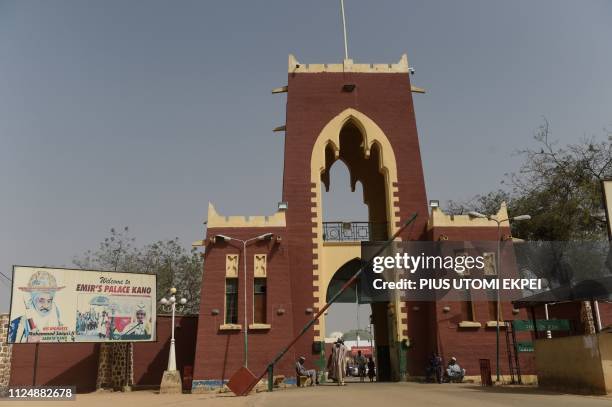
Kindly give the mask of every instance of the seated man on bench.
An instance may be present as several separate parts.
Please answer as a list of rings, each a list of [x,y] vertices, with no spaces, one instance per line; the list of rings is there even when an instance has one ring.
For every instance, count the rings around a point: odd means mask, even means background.
[[[318,380],[316,370],[312,369],[307,370],[304,365],[305,360],[305,356],[300,356],[296,363],[297,385],[300,386],[300,376],[310,378],[311,382],[311,386],[318,384]]]

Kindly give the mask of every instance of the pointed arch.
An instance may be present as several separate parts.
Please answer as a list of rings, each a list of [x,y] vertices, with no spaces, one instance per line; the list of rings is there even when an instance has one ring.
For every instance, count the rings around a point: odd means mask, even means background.
[[[320,191],[321,181],[328,189],[329,181],[325,175],[324,177],[328,164],[326,159],[331,147],[337,160],[341,146],[340,139],[340,134],[343,128],[349,123],[355,126],[360,132],[363,138],[363,143],[362,147],[365,158],[369,158],[374,144],[378,150],[378,170],[384,175],[386,195],[386,216],[389,226],[388,234],[392,235],[396,230],[399,219],[395,212],[398,206],[397,187],[397,167],[396,158],[390,141],[383,131],[371,118],[355,109],[347,108],[328,122],[321,131],[314,144],[311,154],[311,181],[315,186],[313,190]],[[314,220],[318,225],[322,224],[320,192],[317,192],[316,201],[318,209]]]
[[[378,204],[385,206],[377,208],[376,213],[385,213],[385,220],[388,228],[386,236],[390,236],[394,234],[400,222],[399,217],[399,206],[397,164],[395,154],[390,141],[381,128],[369,117],[353,108],[347,108],[330,120],[321,130],[313,145],[311,156],[311,202],[313,242],[313,279],[315,306],[319,308],[325,304],[326,295],[328,284],[334,272],[345,262],[360,255],[360,245],[337,246],[323,243],[322,184],[329,185],[329,180],[326,174],[326,157],[339,159],[341,146],[340,134],[344,126],[349,122],[357,128],[362,136],[362,142],[360,146],[363,152],[363,158],[369,159],[373,148],[378,161],[374,165],[384,178],[384,191],[379,192],[385,199]],[[315,335],[315,340],[323,340],[325,336],[325,319],[323,315],[314,325]],[[401,326],[402,312],[397,312],[395,316],[397,327]],[[400,308],[399,299],[396,299],[395,307]],[[371,201],[368,206],[372,205]]]

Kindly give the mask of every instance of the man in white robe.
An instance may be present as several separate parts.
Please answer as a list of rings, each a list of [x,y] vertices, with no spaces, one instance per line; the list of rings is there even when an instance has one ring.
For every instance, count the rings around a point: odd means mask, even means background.
[[[60,312],[54,300],[57,292],[65,287],[63,286],[58,286],[55,278],[52,274],[45,270],[39,270],[31,276],[26,287],[19,287],[20,290],[30,294],[24,297],[25,314],[10,321],[8,338],[10,343],[29,342],[36,342],[40,341],[44,328],[58,328],[63,326],[60,317]]]
[[[339,385],[345,385],[344,379],[346,370],[346,357],[348,352],[348,348],[344,344],[343,340],[339,338],[332,346],[332,352],[328,361],[328,376],[333,380]]]

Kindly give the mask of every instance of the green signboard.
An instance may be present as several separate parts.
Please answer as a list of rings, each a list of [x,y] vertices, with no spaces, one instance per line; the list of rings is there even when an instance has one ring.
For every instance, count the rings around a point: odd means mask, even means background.
[[[569,320],[561,319],[553,319],[549,320],[537,320],[536,322],[538,331],[569,331],[570,327]],[[512,322],[514,331],[533,331],[533,321],[529,320],[514,320]]]
[[[523,341],[525,342],[517,342],[516,344],[516,348],[518,352],[534,352],[534,347],[533,342],[527,341]]]

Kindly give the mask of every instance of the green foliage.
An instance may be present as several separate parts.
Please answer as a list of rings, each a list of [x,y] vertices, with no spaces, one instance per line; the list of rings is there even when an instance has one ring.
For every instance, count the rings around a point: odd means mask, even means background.
[[[84,269],[153,274],[157,274],[157,300],[161,299],[171,287],[177,287],[177,298],[185,297],[188,301],[182,313],[190,314],[198,313],[203,265],[201,255],[194,249],[188,252],[180,243],[178,238],[158,241],[139,248],[135,245],[135,238],[130,236],[128,226],[119,231],[113,228],[110,231],[110,235],[101,242],[97,250],[93,251],[89,250],[80,257],[75,257],[72,262],[78,267]]]
[[[522,150],[517,153],[525,159],[519,172],[508,176],[508,190],[500,190],[481,196],[477,196],[466,203],[449,202],[448,212],[458,214],[473,210],[489,215],[497,212],[502,201],[507,203],[510,217],[526,214],[531,215],[532,220],[523,222],[513,222],[512,227],[513,235],[528,240],[566,241],[571,240],[606,240],[606,225],[602,199],[601,183],[603,179],[612,177],[612,137],[608,133],[606,141],[598,141],[594,138],[584,139],[577,144],[573,144],[560,148],[551,140],[549,123],[545,120],[534,136],[539,148]]]

